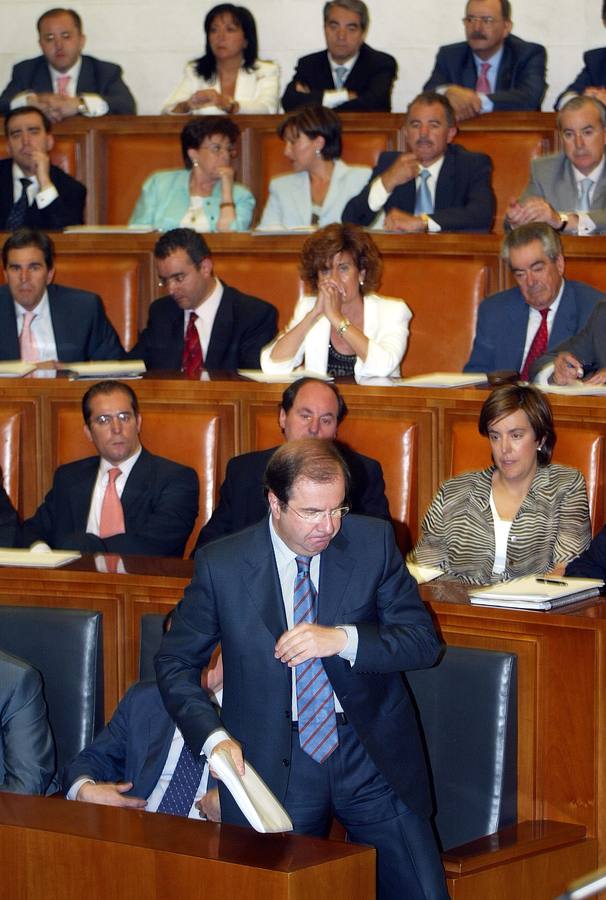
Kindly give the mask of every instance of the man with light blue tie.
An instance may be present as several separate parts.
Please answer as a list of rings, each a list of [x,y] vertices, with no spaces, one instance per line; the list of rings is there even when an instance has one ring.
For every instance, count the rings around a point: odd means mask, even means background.
[[[560,233],[584,235],[606,233],[606,175],[605,171],[606,109],[601,102],[590,96],[576,96],[569,100],[558,114],[557,121],[563,152],[534,159],[531,164],[531,177],[519,201],[512,200],[507,211],[506,224],[513,227],[532,222],[544,222]]]
[[[345,206],[342,221],[404,233],[452,231],[488,232],[491,228],[495,203],[491,185],[492,163],[487,155],[468,151],[460,145],[452,143],[456,134],[455,113],[446,96],[428,90],[414,98],[408,107],[405,131],[407,152],[385,152],[381,154],[366,187]]]

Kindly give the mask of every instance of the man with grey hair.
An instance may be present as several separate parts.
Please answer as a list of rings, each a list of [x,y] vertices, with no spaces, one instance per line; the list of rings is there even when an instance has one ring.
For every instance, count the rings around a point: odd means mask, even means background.
[[[531,164],[531,178],[519,201],[512,200],[507,211],[506,224],[514,227],[531,222],[545,222],[557,231],[569,234],[589,235],[606,232],[606,180],[604,150],[606,139],[606,109],[601,102],[590,96],[577,96],[569,100],[558,114],[557,120],[563,151],[556,154],[535,158]]]
[[[575,281],[565,281],[563,277],[565,264],[560,237],[551,227],[543,223],[531,223],[510,231],[503,240],[501,256],[508,264],[517,284],[514,288],[500,292],[484,300],[479,307],[476,333],[470,358],[464,368],[464,372],[486,372],[505,369],[519,371],[523,380],[528,380],[532,364],[549,349],[580,331],[585,324],[597,302],[606,299],[604,295],[589,285]]]
[[[397,63],[391,55],[372,49],[364,42],[369,24],[369,16],[366,4],[360,0],[333,0],[324,4],[324,27],[327,49],[303,57],[298,60],[293,79],[288,85],[282,98],[283,109],[288,112],[303,106],[314,104],[345,111],[391,111],[391,92],[397,72]]]
[[[545,78],[546,52],[542,45],[525,41],[511,34],[511,3],[507,0],[468,0],[463,19],[466,41],[439,47],[433,71],[423,90],[436,90],[446,95],[454,108],[458,122],[495,110],[539,110],[547,86]]]

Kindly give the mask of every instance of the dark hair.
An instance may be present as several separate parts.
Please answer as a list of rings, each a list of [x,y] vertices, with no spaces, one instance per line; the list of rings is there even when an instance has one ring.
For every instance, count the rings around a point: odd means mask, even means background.
[[[8,257],[9,251],[31,247],[37,247],[43,254],[46,266],[49,270],[53,268],[54,260],[54,245],[50,237],[45,233],[36,229],[24,227],[15,231],[8,237],[3,246],[2,251],[2,257],[3,267],[6,269],[8,262]]]
[[[559,130],[562,128],[561,120],[564,113],[570,111],[576,111],[586,106],[592,106],[597,110],[599,117],[601,126],[606,128],[606,108],[602,102],[594,97],[587,95],[577,95],[568,100],[560,109],[557,114],[556,123]]]
[[[166,232],[159,238],[154,247],[154,258],[159,259],[165,259],[179,249],[185,250],[194,265],[199,266],[202,260],[211,256],[210,250],[203,237],[197,232],[189,228],[176,228]]]
[[[321,152],[322,159],[329,160],[340,158],[342,150],[341,124],[338,117],[331,109],[318,105],[304,107],[286,117],[278,126],[277,133],[281,139],[285,139],[289,130],[296,138],[302,133],[312,140],[318,137],[323,137],[325,142]]]
[[[602,19],[606,19],[606,0],[604,0],[603,4],[602,5]]]
[[[335,384],[321,379],[310,377],[304,377],[292,382],[284,391],[279,406],[286,414],[291,409],[299,392],[306,384],[313,383],[322,384],[332,391],[337,401],[337,424],[341,423],[348,411],[346,403]]]
[[[358,15],[360,19],[361,30],[365,33],[368,28],[369,22],[369,15],[367,5],[361,0],[331,0],[325,3],[323,13],[324,22],[326,25],[332,7],[337,6],[348,10]]]
[[[216,17],[226,15],[230,15],[236,24],[242,29],[246,43],[243,53],[243,67],[249,71],[255,67],[258,53],[258,45],[256,25],[253,15],[244,7],[226,3],[222,3],[212,8],[207,14],[204,21],[204,29],[206,37],[205,55],[194,61],[197,74],[209,81],[216,72],[216,59],[210,45],[209,35],[211,26]]]
[[[450,102],[446,96],[434,91],[429,90],[422,92],[412,99],[408,105],[406,112],[407,118],[410,114],[412,107],[417,104],[426,105],[439,104],[444,108],[447,124],[450,129],[456,126],[456,118],[454,110]]]
[[[265,470],[264,481],[265,492],[271,491],[282,504],[287,504],[290,498],[293,485],[298,478],[304,478],[316,483],[329,483],[335,481],[341,473],[345,483],[345,496],[349,493],[350,477],[349,468],[333,442],[328,440],[320,440],[313,438],[305,438],[282,444],[271,457]]]
[[[488,437],[490,425],[519,410],[525,411],[536,439],[539,443],[537,450],[537,461],[540,466],[548,465],[551,461],[553,451],[556,441],[552,410],[548,400],[542,392],[533,386],[520,384],[514,385],[506,384],[494,389],[481,408],[478,427],[481,435]]]
[[[84,421],[88,426],[91,416],[91,403],[94,398],[99,395],[108,395],[121,390],[129,396],[131,407],[135,416],[139,415],[139,408],[137,396],[130,385],[116,380],[106,380],[97,383],[90,387],[83,396],[81,403]]]
[[[513,229],[506,234],[503,241],[501,251],[501,258],[510,264],[510,250],[525,246],[534,241],[540,241],[546,256],[554,262],[563,252],[562,243],[558,233],[548,224],[541,222],[532,222]]]
[[[10,110],[6,115],[4,122],[5,137],[9,137],[9,124],[12,119],[25,114],[35,113],[39,115],[44,129],[47,134],[51,133],[52,126],[50,121],[43,112],[36,107],[28,105]]]
[[[373,292],[379,285],[382,266],[380,254],[370,235],[357,225],[334,223],[319,230],[305,241],[301,253],[300,272],[304,281],[310,284],[314,291],[318,289],[318,272],[340,252],[349,252],[358,270],[365,270],[364,292]]]
[[[510,21],[512,12],[510,0],[500,0],[501,14],[503,19]],[[469,4],[469,0],[467,1],[466,8],[466,15],[467,13],[467,9]]]
[[[182,130],[180,135],[183,160],[186,168],[191,169],[193,164],[188,154],[188,149],[199,149],[205,139],[217,134],[222,135],[228,139],[232,144],[236,144],[240,135],[240,130],[237,124],[224,116],[198,116],[187,123]]]
[[[37,28],[39,35],[41,32],[41,23],[45,18],[64,14],[69,15],[72,19],[75,26],[81,35],[82,33],[82,21],[80,16],[74,9],[60,8],[54,8],[47,11],[40,16],[37,21]]]

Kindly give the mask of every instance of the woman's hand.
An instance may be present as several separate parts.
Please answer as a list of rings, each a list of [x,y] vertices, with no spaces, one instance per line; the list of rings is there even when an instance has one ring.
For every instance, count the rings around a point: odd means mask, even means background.
[[[235,175],[234,169],[230,166],[222,166],[217,169],[217,173],[220,177],[223,191],[222,196],[223,200],[231,200],[232,196],[231,192],[233,187]],[[229,190],[229,197],[224,193]]]
[[[219,99],[220,101],[221,95],[214,89],[206,89],[195,92],[187,102],[191,110],[205,107],[206,106],[213,105],[220,106]]]
[[[334,327],[338,325],[342,319],[343,315],[341,307],[344,294],[341,286],[331,279],[328,278],[319,282],[318,289],[318,299],[316,305],[320,305],[321,311],[329,320]]]

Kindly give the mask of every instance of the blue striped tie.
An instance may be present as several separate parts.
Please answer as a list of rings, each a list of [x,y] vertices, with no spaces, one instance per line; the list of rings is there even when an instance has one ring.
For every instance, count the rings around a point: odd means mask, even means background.
[[[428,184],[428,180],[431,174],[428,169],[422,168],[419,174],[421,179],[417,193],[414,212],[415,215],[426,214],[430,214],[434,212],[433,202],[431,196]]]
[[[158,812],[181,816],[188,816],[201,780],[202,772],[200,760],[195,758],[185,743],[184,745],[169,784],[159,805]]]
[[[296,685],[299,739],[301,748],[317,762],[321,763],[338,747],[338,737],[333,692],[322,662],[320,658],[314,658],[296,666]],[[317,615],[316,592],[310,577],[310,556],[296,556],[297,574],[294,585],[293,601],[295,625],[304,622],[315,624]]]

